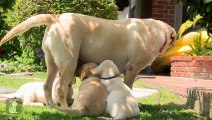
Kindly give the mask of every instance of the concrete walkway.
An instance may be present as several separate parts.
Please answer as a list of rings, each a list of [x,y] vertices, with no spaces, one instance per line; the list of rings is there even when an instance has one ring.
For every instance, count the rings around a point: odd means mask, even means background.
[[[150,76],[142,75],[137,76],[138,80],[146,84],[153,85],[153,86],[158,88],[162,87],[166,88],[172,92],[173,92],[182,96],[183,96],[187,97],[188,95],[189,89],[198,88],[204,89],[208,89],[212,90],[212,80],[195,79],[191,78],[176,77],[166,76],[156,76],[154,75]]]
[[[138,88],[133,88],[133,95],[137,98],[141,98],[146,97],[150,95],[158,93],[156,92],[158,91],[154,89],[150,89]],[[6,87],[0,86],[0,94],[4,94],[11,93],[16,91],[16,89]],[[76,95],[78,91],[79,90],[75,88],[74,91],[74,95],[72,96],[76,96]]]
[[[159,91],[154,89],[138,88],[133,88],[133,94],[136,98],[140,98],[147,97],[151,95],[155,94]]]
[[[17,90],[13,88],[3,87],[5,86],[0,86],[0,94],[4,94],[11,93],[16,91]]]

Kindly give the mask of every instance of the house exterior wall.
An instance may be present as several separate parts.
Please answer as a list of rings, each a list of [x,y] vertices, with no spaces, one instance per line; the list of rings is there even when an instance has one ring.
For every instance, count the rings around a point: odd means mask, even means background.
[[[170,1],[172,0],[152,0],[152,18],[160,20],[165,22],[174,27],[175,25],[175,15],[176,11],[175,13],[175,7],[177,6],[173,5],[175,4]]]

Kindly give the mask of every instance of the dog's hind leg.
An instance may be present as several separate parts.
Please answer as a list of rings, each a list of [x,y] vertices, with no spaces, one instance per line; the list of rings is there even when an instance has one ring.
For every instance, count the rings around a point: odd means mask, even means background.
[[[46,55],[48,54],[46,51],[45,56],[45,57],[47,68],[47,78],[44,84],[44,91],[46,99],[46,101],[47,105],[54,106],[53,99],[52,101],[52,96],[51,92],[52,94],[52,89],[53,83],[55,79],[57,72],[57,67],[54,61],[52,56],[50,55]]]

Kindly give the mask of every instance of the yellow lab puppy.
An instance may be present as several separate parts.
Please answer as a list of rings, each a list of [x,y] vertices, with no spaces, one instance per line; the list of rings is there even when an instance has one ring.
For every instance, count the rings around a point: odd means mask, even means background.
[[[46,99],[45,97],[43,88],[44,82],[30,82],[21,86],[16,92],[9,94],[1,94],[0,97],[1,99],[14,98],[21,99],[24,105],[42,106],[45,104],[46,104]],[[56,90],[56,88],[58,84],[59,80],[59,75],[55,80],[53,84],[52,91],[52,95],[54,104],[59,104],[58,94]],[[72,87],[69,87],[67,94],[67,99],[68,105],[71,105],[73,102],[72,95],[73,91]]]
[[[69,83],[73,83],[73,79],[78,62],[79,61],[84,62],[82,63],[93,62],[98,64],[107,59],[113,60],[118,67],[119,71],[124,74],[124,81],[131,89],[135,78],[139,71],[152,63],[158,55],[162,54],[175,40],[176,32],[172,27],[162,21],[151,19],[139,19],[131,18],[116,20],[108,20],[85,15],[70,13],[64,13],[59,15],[51,14],[40,14],[32,17],[19,24],[6,34],[1,41],[0,46],[12,38],[28,30],[32,27],[42,25],[47,25],[42,44],[42,47],[45,53],[45,57],[47,66],[47,73],[48,75],[44,86],[45,94],[47,101],[50,105],[53,105],[51,94],[52,85],[58,70],[61,76],[58,88],[59,100],[62,106],[67,106],[66,95]]]
[[[73,105],[69,108],[60,107],[54,106],[59,110],[65,112],[73,113],[79,115],[83,115],[98,116],[102,115],[105,113],[106,105],[106,99],[108,95],[108,93],[106,87],[100,82],[100,78],[95,76],[96,75],[91,74],[91,69],[92,69],[98,66],[94,63],[87,63],[82,66],[81,75],[81,80],[82,80],[81,84],[79,88],[78,94],[75,99]]]
[[[107,87],[107,91],[109,92],[107,99],[106,114],[107,112],[110,116],[115,118],[116,119],[124,119],[138,116],[140,111],[135,97],[132,95],[132,91],[131,90],[128,86],[124,84],[119,76],[119,71],[117,67],[112,60],[105,60],[96,68],[92,69],[92,73],[95,74],[100,74],[101,76],[101,82]]]

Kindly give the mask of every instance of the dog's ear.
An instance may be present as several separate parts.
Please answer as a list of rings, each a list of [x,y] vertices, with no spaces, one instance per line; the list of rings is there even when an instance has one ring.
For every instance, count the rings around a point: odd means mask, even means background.
[[[170,37],[171,41],[170,44],[172,44],[176,41],[177,37],[177,35],[174,28],[172,28]]]
[[[176,39],[177,34],[176,33],[175,29],[173,28],[172,27],[171,38],[172,40]]]

